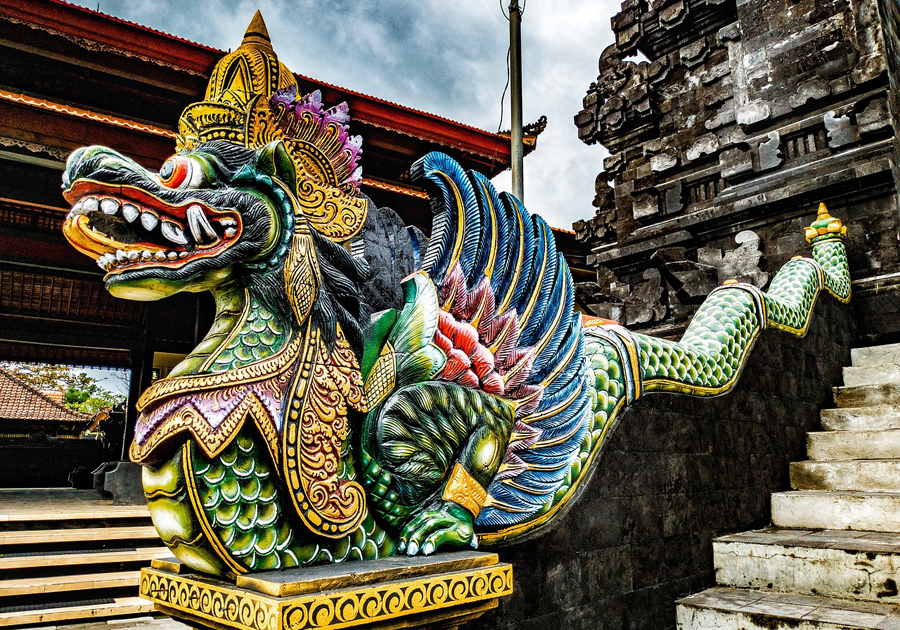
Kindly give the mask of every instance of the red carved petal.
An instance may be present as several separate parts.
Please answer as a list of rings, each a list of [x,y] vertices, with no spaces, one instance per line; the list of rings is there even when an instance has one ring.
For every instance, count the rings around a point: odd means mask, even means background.
[[[505,387],[502,379],[498,373],[493,371],[481,378],[481,389],[488,393],[500,396],[504,395]]]
[[[456,322],[452,340],[455,346],[463,350],[468,356],[472,356],[478,343],[478,337],[477,332],[473,326],[466,322]]]
[[[448,355],[448,359],[441,376],[444,380],[455,380],[463,373],[470,369],[471,364],[469,358],[462,352],[459,349],[453,348]]]
[[[494,371],[494,357],[487,348],[479,344],[475,348],[473,353],[471,356],[474,369],[479,378],[484,379],[489,373]]]
[[[433,341],[434,344],[443,351],[445,355],[449,354],[453,348],[450,339],[441,332],[439,323],[438,329],[435,333]]]
[[[479,381],[475,373],[470,370],[465,370],[456,380],[457,384],[474,389],[479,389]]]

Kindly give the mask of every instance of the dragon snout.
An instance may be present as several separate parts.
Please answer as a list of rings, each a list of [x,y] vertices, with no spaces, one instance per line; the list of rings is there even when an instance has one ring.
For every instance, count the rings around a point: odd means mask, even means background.
[[[81,147],[72,152],[68,158],[62,181],[62,188],[67,191],[77,179],[95,176],[98,171],[105,170],[113,171],[127,164],[137,166],[130,160],[110,148],[102,146]]]

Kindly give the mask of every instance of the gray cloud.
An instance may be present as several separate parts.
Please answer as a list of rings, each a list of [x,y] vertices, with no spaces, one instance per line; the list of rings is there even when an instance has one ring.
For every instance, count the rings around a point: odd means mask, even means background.
[[[501,94],[506,80],[507,23],[497,2],[450,2],[434,0],[381,0],[374,2],[342,0],[210,0],[188,3],[161,2],[157,0],[100,0],[100,11],[227,51],[237,46],[255,9],[262,10],[279,58],[296,72],[495,132],[499,123]],[[579,142],[573,120],[588,86],[596,77],[599,54],[612,40],[609,19],[620,8],[617,0],[532,0],[526,6],[523,22],[524,115],[527,122],[547,114],[550,124],[540,138],[537,151],[525,160],[526,205],[557,227],[570,228],[573,221],[592,216],[593,182],[606,154],[600,147],[588,147]],[[509,190],[509,173],[494,178],[497,187]],[[509,128],[509,98],[507,94],[503,126]],[[79,2],[96,9],[96,1]]]

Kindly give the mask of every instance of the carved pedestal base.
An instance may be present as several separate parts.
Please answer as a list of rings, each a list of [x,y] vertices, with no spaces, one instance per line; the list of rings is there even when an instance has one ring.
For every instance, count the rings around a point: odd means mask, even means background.
[[[424,557],[399,557],[370,561],[259,573],[240,577],[232,583],[192,573],[181,563],[156,560],[141,572],[140,595],[154,603],[157,610],[192,623],[218,629],[263,630],[292,630],[353,628],[452,628],[477,617],[497,606],[498,599],[513,592],[512,565],[498,562],[497,554],[468,551]]]

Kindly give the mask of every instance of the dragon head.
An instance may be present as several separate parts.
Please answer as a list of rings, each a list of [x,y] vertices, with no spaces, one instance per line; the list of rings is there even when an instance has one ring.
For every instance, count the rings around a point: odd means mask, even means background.
[[[273,264],[293,227],[293,216],[277,198],[287,196],[296,179],[291,161],[280,142],[256,151],[213,140],[168,158],[157,174],[111,149],[98,146],[79,149],[70,156],[64,177],[64,196],[73,207],[64,225],[64,234],[77,249],[94,258],[107,273],[104,280],[110,292],[117,297],[144,300],[160,299],[181,291],[201,291],[211,289],[250,270]]]
[[[294,75],[276,57],[261,17],[257,12],[240,46],[216,64],[203,101],[187,106],[179,121],[175,153],[155,173],[112,149],[96,146],[77,149],[69,158],[63,180],[64,196],[73,207],[64,225],[64,234],[77,249],[94,258],[105,272],[106,287],[117,297],[140,300],[157,300],[182,291],[215,291],[222,286],[255,287],[260,298],[305,320],[320,297],[319,286],[332,280],[319,266],[353,266],[341,243],[357,235],[365,220],[368,201],[359,194],[361,139],[348,134],[349,113],[346,104],[325,108],[318,90],[300,97]],[[346,291],[333,290],[337,302]],[[342,312],[325,304],[323,311]]]

